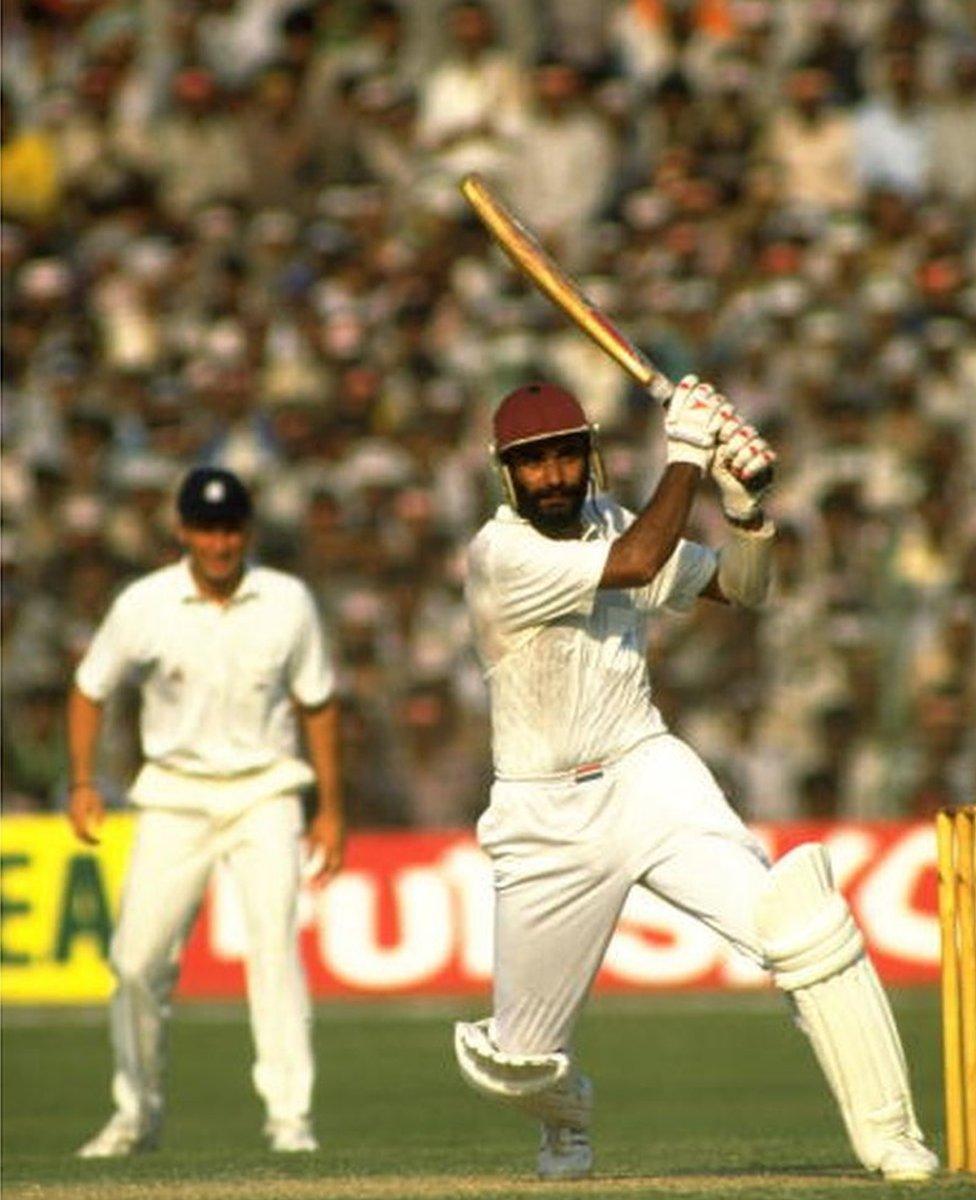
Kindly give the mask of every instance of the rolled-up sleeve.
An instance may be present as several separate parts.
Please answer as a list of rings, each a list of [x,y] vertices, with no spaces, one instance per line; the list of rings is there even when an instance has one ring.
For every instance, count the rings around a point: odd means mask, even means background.
[[[118,687],[134,668],[136,660],[133,638],[139,623],[131,602],[124,593],[113,604],[94,636],[76,669],[75,682],[78,689],[91,700],[101,703]]]
[[[319,707],[331,699],[336,689],[336,674],[332,650],[314,601],[306,587],[300,585],[296,594],[297,615],[295,641],[289,660],[289,688],[296,701],[305,708]]]
[[[645,587],[635,590],[637,607],[644,611],[662,608],[678,613],[687,612],[714,574],[717,567],[717,555],[710,548],[682,539],[670,557],[652,581]]]

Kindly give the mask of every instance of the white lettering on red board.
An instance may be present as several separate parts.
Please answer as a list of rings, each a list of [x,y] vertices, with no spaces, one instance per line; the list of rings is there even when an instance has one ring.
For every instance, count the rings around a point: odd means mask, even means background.
[[[343,983],[371,991],[387,991],[408,988],[445,969],[455,948],[457,926],[452,909],[450,886],[444,872],[434,867],[405,867],[390,879],[395,902],[399,938],[393,945],[381,945],[377,937],[379,893],[378,880],[368,872],[346,871],[320,892],[317,917],[319,950],[322,960],[332,974]]]
[[[337,988],[372,994],[393,994],[446,986],[452,991],[482,991],[491,974],[493,906],[490,863],[466,834],[445,841],[433,861],[422,861],[411,835],[393,834],[399,859],[394,869],[349,868],[319,892],[303,892],[298,910],[303,927],[312,929],[319,977],[335,980]],[[934,870],[935,841],[930,828],[914,824],[895,828],[836,825],[817,830],[828,849],[837,884],[846,887],[871,949],[881,953],[889,979],[935,980],[938,962],[938,922],[935,912],[918,906],[919,885]],[[765,972],[696,920],[643,889],[635,888],[629,895],[604,960],[598,986],[614,989],[709,986],[754,987],[765,982]],[[209,951],[217,960],[241,959],[246,947],[246,932],[234,884],[227,871],[217,870],[209,895]],[[785,826],[756,830],[771,855],[783,853],[796,839]]]
[[[887,854],[880,859],[857,891],[856,904],[871,946],[887,955],[920,964],[937,964],[939,960],[939,925],[937,912],[922,912],[911,902],[920,878],[937,860],[935,835],[932,827],[919,827],[895,843]]]

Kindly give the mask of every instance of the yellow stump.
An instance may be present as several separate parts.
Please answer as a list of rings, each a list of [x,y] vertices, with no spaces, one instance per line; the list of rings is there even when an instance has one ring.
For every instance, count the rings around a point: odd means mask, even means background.
[[[956,845],[957,909],[959,944],[963,1097],[966,1145],[966,1170],[976,1172],[976,880],[974,876],[974,831],[976,827],[976,809],[970,808],[956,813]]]
[[[941,981],[947,1164],[949,1171],[976,1171],[976,868],[974,864],[974,844],[976,840],[976,806],[955,811],[943,810],[937,815],[938,889],[942,959]]]

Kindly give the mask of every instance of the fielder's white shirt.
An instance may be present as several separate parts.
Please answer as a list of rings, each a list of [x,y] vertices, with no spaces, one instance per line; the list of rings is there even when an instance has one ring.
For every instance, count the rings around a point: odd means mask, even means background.
[[[138,684],[142,698],[141,737],[146,764],[129,794],[136,803],[167,807],[237,810],[256,799],[301,787],[315,780],[311,766],[299,758],[298,725],[293,702],[312,708],[329,701],[336,684],[331,654],[311,594],[299,579],[266,567],[248,567],[235,594],[223,605],[201,597],[186,559],[147,575],[126,588],[115,601],[76,671],[76,685],[88,698],[101,703],[126,678]]]
[[[584,533],[580,540],[549,539],[505,504],[480,530],[469,547],[466,592],[478,652],[484,666],[491,699],[493,754],[497,777],[510,779],[545,778],[572,772],[586,764],[614,759],[666,727],[651,697],[646,657],[648,615],[657,608],[685,612],[714,574],[718,558],[712,550],[683,539],[650,585],[636,589],[598,589],[611,544],[636,518],[611,498],[601,497],[583,506]]]

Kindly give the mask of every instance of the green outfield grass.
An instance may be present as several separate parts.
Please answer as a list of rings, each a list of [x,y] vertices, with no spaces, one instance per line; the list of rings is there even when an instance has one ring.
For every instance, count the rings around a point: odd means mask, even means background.
[[[778,998],[766,994],[748,997],[677,997],[596,1001],[580,1026],[579,1051],[597,1086],[597,1179],[583,1184],[541,1185],[532,1176],[536,1132],[526,1120],[483,1101],[465,1088],[456,1075],[451,1048],[451,1020],[472,1013],[462,1006],[377,1004],[320,1007],[314,1025],[319,1074],[315,1115],[322,1153],[291,1158],[268,1154],[260,1134],[260,1110],[249,1083],[250,1041],[243,1008],[177,1008],[171,1040],[170,1111],[164,1150],[132,1159],[100,1163],[76,1161],[71,1152],[107,1116],[109,1061],[103,1013],[5,1009],[3,1030],[3,1183],[5,1200],[343,1200],[450,1200],[454,1197],[736,1197],[818,1200],[830,1197],[976,1197],[976,1181],[948,1177],[923,1185],[885,1185],[857,1171],[805,1041],[792,1027]],[[897,994],[894,1002],[914,1074],[921,1120],[941,1145],[938,1010],[934,991]]]

